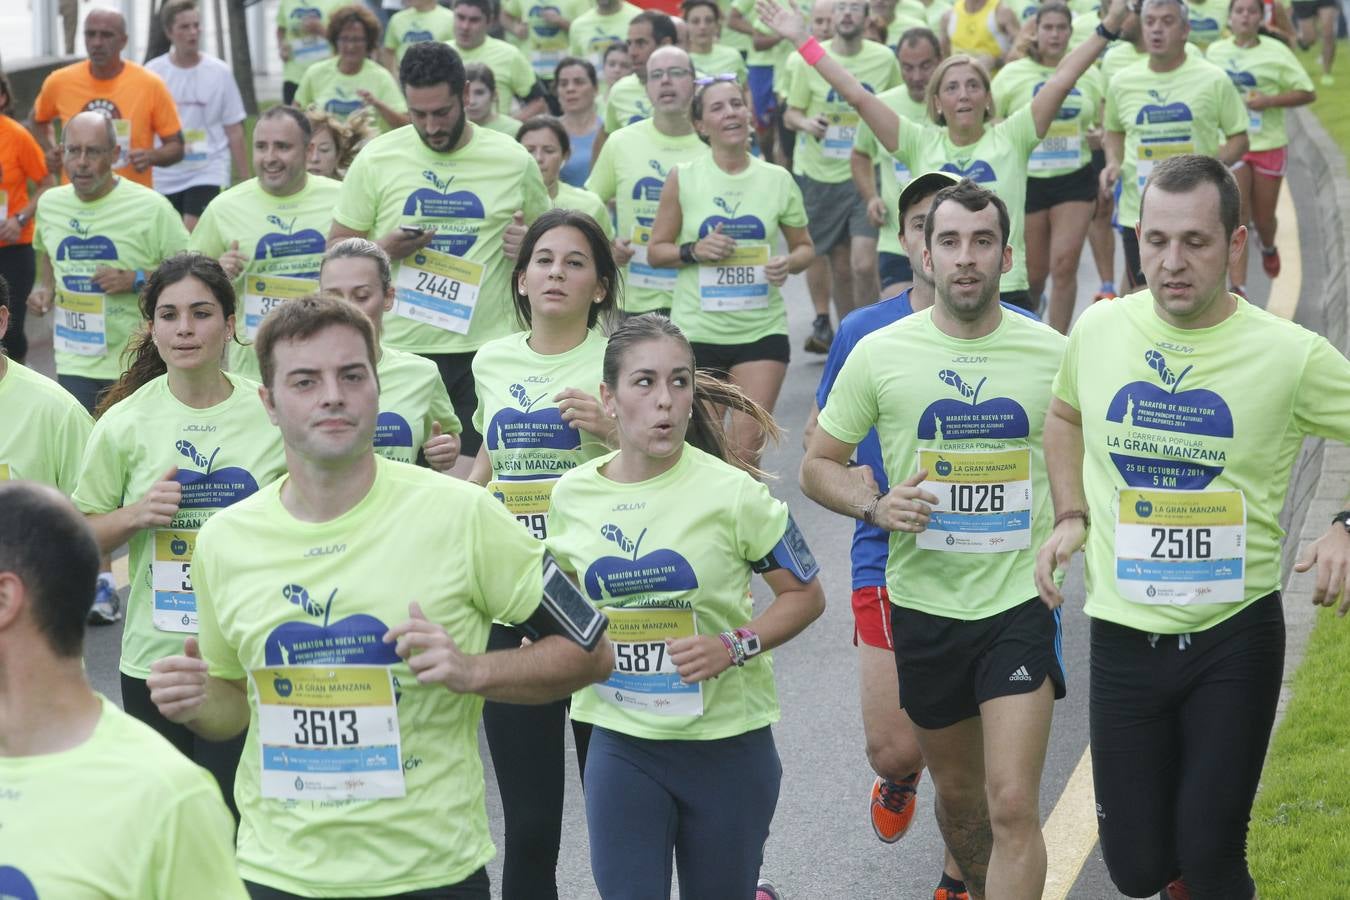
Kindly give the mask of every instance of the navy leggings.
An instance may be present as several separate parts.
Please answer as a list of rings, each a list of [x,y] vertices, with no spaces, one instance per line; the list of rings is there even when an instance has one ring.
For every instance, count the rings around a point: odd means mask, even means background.
[[[586,764],[586,807],[593,874],[602,900],[665,900],[670,896],[673,854],[682,900],[742,900],[754,896],[766,841],[779,794],[782,769],[769,726],[721,740],[646,740],[595,727]]]
[[[1186,636],[1149,634],[1096,618],[1091,623],[1090,740],[1103,857],[1113,881],[1123,894],[1133,897],[1155,896],[1169,881],[1182,876],[1193,900],[1248,900],[1255,890],[1246,862],[1246,839],[1251,808],[1263,766],[1282,679],[1285,631],[1280,595],[1276,591],[1212,628]]]

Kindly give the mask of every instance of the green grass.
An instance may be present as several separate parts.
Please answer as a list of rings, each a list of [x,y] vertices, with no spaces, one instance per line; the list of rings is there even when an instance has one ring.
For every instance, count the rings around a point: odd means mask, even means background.
[[[1294,680],[1291,704],[1272,742],[1261,787],[1253,813],[1249,845],[1252,870],[1263,900],[1303,897],[1350,897],[1350,809],[1350,665],[1350,620],[1339,620],[1329,611],[1321,611],[1310,637],[1305,658]],[[1350,160],[1350,47],[1343,40],[1338,47],[1333,73],[1337,83],[1328,89],[1317,83],[1321,73],[1317,48],[1298,54],[1314,80],[1319,99],[1310,107],[1345,155]]]

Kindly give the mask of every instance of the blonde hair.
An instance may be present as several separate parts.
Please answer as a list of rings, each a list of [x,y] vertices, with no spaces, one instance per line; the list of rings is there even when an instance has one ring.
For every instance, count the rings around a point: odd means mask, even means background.
[[[935,123],[944,127],[948,124],[938,106],[937,95],[943,81],[949,71],[957,66],[966,65],[976,71],[984,86],[987,98],[984,119],[985,123],[993,119],[993,97],[989,72],[976,60],[969,55],[959,54],[948,57],[938,64],[925,90],[925,103],[929,117]]]
[[[334,176],[339,180],[344,178],[356,155],[368,142],[380,133],[375,123],[373,110],[367,106],[344,120],[312,105],[303,111],[311,126],[311,138],[324,128],[334,135],[337,155],[337,168]]]

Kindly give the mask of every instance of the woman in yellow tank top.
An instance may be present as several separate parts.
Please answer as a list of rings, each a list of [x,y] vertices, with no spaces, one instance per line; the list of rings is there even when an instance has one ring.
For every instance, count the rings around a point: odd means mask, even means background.
[[[940,31],[945,55],[966,54],[982,63],[991,74],[1002,64],[1020,29],[1020,23],[1016,14],[998,0],[958,0],[943,16]]]

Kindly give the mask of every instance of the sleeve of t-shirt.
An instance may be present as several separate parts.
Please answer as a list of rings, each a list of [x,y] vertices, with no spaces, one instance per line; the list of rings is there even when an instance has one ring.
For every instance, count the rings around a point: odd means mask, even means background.
[[[222,71],[220,80],[221,96],[221,122],[227,126],[243,122],[247,118],[239,87],[231,72],[227,69]]]
[[[552,208],[552,201],[542,180],[542,176],[537,166],[526,165],[522,167],[523,177],[521,183],[521,208],[526,224],[531,224],[540,216]]]
[[[193,231],[189,234],[188,249],[202,253],[215,259],[224,253],[226,244],[218,226],[218,216],[216,212],[214,203],[208,203]]]
[[[18,157],[21,168],[25,177],[36,182],[48,176],[49,170],[43,153],[40,146],[32,136],[25,131],[18,135]]]
[[[55,78],[49,78],[43,82],[34,104],[33,115],[34,122],[38,124],[44,124],[56,118],[58,114],[58,100],[57,95],[60,89],[60,80]]]
[[[889,59],[887,72],[884,82],[884,87],[877,88],[877,93],[899,86],[902,82],[901,73],[897,58],[894,54],[889,54]]]
[[[151,109],[151,124],[153,132],[161,138],[169,138],[182,131],[182,127],[175,102],[166,84],[157,76],[153,77],[153,101]]]
[[[1083,330],[1081,320],[1076,327],[1071,329],[1060,367],[1052,383],[1052,395],[1076,410],[1082,409],[1077,389],[1077,365],[1080,345],[1082,341]]]
[[[793,73],[790,77],[790,87],[787,99],[787,105],[791,108],[795,108],[805,111],[809,109],[811,98],[811,84],[812,72],[801,71]],[[793,61],[801,57],[792,57]]]
[[[1280,55],[1280,81],[1286,91],[1300,90],[1305,92],[1314,90],[1310,74],[1288,48],[1281,48],[1285,50]]]
[[[1036,132],[1036,126],[1031,104],[1028,103],[1004,120],[1003,127],[1009,140],[1025,157],[1029,157],[1034,148],[1039,144],[1040,140]]]
[[[1350,361],[1323,337],[1314,335],[1294,399],[1293,416],[1301,432],[1350,444]]]
[[[384,103],[399,113],[407,113],[406,100],[393,76],[382,66],[375,66],[376,70],[379,74],[378,79],[378,96]]]
[[[436,372],[437,377],[430,379],[430,401],[428,409],[428,420],[426,424],[426,433],[430,435],[430,427],[432,422],[439,422],[443,433],[452,434],[460,434],[463,430],[462,424],[454,410],[444,383]]]
[[[544,543],[535,538],[506,510],[505,506],[484,490],[475,493],[474,526],[471,530],[474,548],[473,567],[475,590],[474,604],[492,618],[511,624],[523,622],[533,614],[542,599]]]
[[[302,110],[315,102],[313,73],[317,70],[312,66],[305,71],[297,88],[293,103]]]
[[[604,144],[585,183],[585,188],[598,196],[602,201],[607,203],[614,199],[616,191],[616,176],[614,155],[617,151],[612,148],[621,142],[613,140],[607,140]]]
[[[209,522],[200,534],[193,551],[191,578],[198,609],[198,633],[197,638],[202,659],[207,663],[209,675],[222,679],[236,681],[246,678],[247,674],[238,656],[238,651],[225,638],[215,606],[216,593],[213,586],[219,570],[215,562],[213,531]]]
[[[1223,135],[1230,136],[1247,131],[1249,126],[1249,117],[1244,101],[1226,73],[1222,73],[1224,78],[1214,80],[1220,93],[1220,105],[1219,126]]]
[[[875,162],[882,151],[869,125],[865,122],[860,122],[855,133],[853,150],[859,154],[867,157]]]
[[[993,77],[990,87],[994,103],[995,117],[1002,119],[1007,118],[1010,110],[1012,93],[1015,85],[1011,84],[1012,78],[1009,67],[1004,67]]]
[[[909,119],[898,113],[897,142],[895,157],[908,166],[911,165],[911,160],[915,160],[926,124]]]
[[[1090,105],[1090,109],[1085,118],[1085,123],[1089,126],[1097,124],[1100,114],[1101,102],[1104,98],[1105,82],[1100,70],[1094,66],[1087,70],[1079,81],[1079,85]]]
[[[105,417],[95,424],[86,443],[80,465],[76,487],[71,499],[82,513],[99,515],[111,512],[123,505],[127,479],[126,455],[115,432],[117,419]]]
[[[619,114],[617,106],[612,95],[606,98],[604,118],[604,125],[605,131],[609,134],[616,132],[621,126],[619,119]]]
[[[484,428],[487,404],[483,389],[485,382],[484,375],[480,367],[480,361],[484,361],[484,355],[476,352],[471,362],[471,372],[475,388],[476,404],[472,417],[472,423],[474,428],[480,435],[484,433]]]
[[[816,393],[816,401],[818,409],[823,410],[845,362],[860,338],[859,329],[856,325],[857,317],[846,317],[841,323],[828,351]]]
[[[169,900],[189,896],[209,896],[218,900],[247,900],[248,896],[237,872],[234,850],[234,823],[213,778],[203,770],[197,770],[194,786],[181,792],[171,807],[147,827],[151,830],[153,843],[144,884],[154,884],[153,900]]]
[[[341,185],[341,189],[333,216],[334,222],[357,232],[368,233],[374,226],[378,212],[378,198],[373,188],[372,178],[366,172],[371,157],[363,153],[358,153]]]
[[[188,248],[189,235],[179,215],[168,201],[159,196],[155,205],[158,219],[160,241],[159,246],[160,260],[165,259]]]
[[[854,350],[845,361],[821,411],[817,424],[838,441],[853,445],[858,444],[875,425],[879,415],[875,386],[867,351]]]
[[[401,22],[402,10],[391,18],[386,29],[383,45],[386,49],[395,50],[400,43],[402,28],[402,20]]]
[[[804,202],[800,188],[795,181],[787,174],[786,170],[781,170],[784,175],[781,179],[784,202],[784,206],[779,218],[780,225],[786,225],[792,227],[803,227],[807,225],[807,217],[804,207]]]
[[[72,495],[78,486],[85,451],[95,422],[87,411],[77,404],[72,403],[61,417],[56,429],[55,437],[57,458],[55,462],[56,486],[63,494]]]
[[[750,563],[763,559],[783,537],[788,519],[788,506],[771,495],[767,486],[746,474],[741,481],[736,507],[735,525],[737,553]]]
[[[1106,91],[1106,101],[1103,126],[1105,130],[1124,134],[1126,128],[1121,119],[1121,111],[1118,99],[1119,91]]]
[[[512,55],[510,76],[512,84],[516,86],[515,96],[522,100],[529,95],[534,86],[536,76],[530,63],[526,56],[517,49]]]

